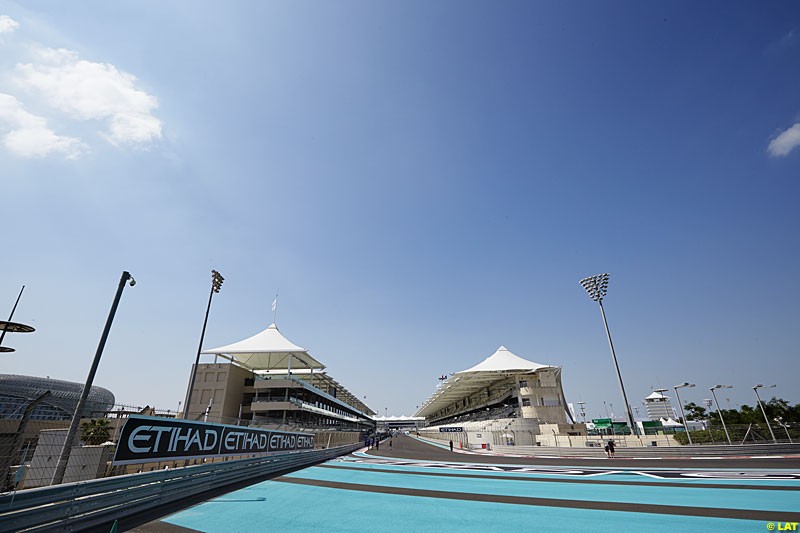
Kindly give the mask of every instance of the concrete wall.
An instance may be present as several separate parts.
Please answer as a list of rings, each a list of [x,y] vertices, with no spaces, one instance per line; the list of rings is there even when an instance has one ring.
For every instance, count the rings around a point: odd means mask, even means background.
[[[68,430],[44,430],[40,432],[38,445],[28,467],[26,469],[24,478],[19,488],[31,488],[50,485]],[[95,446],[78,446],[74,447],[70,456],[64,476],[63,483],[89,480],[104,477],[114,449],[114,445],[99,445]]]

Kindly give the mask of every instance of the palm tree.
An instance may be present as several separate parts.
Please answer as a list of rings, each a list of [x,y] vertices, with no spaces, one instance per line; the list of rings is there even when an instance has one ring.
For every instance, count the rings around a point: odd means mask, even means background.
[[[100,419],[93,419],[88,421],[84,421],[81,425],[81,437],[83,441],[90,445],[97,445],[106,442],[110,439],[111,431],[111,427],[110,422],[106,419],[102,418]]]

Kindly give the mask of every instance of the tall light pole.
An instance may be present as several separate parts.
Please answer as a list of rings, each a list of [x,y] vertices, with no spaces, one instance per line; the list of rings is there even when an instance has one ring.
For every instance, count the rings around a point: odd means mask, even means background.
[[[87,400],[113,321],[126,281],[133,287],[136,282],[129,272],[123,271],[108,317],[97,348],[90,370],[83,388],[68,431],[51,481],[51,486],[62,483],[73,444]]]
[[[777,440],[772,429],[768,419],[762,402],[759,394],[757,389],[764,388],[775,388],[776,386],[775,384],[766,386],[762,384],[758,384],[752,388],[757,396],[757,400],[774,443],[777,443]]]
[[[727,440],[730,446],[732,443],[728,431],[724,422],[724,419],[720,409],[718,401],[714,391],[718,389],[727,389],[733,387],[730,385],[715,385],[710,389],[715,403],[717,407],[718,412]]]
[[[680,399],[678,391],[679,388],[690,388],[695,387],[695,384],[684,382],[683,384],[675,386],[674,389],[676,393],[676,397],[679,404],[681,415],[683,420],[684,428],[686,432],[688,439],[689,445],[693,445],[691,438],[690,432],[688,428],[688,424],[685,415],[683,405]]]
[[[184,418],[188,418],[191,403],[191,399],[198,366],[208,319],[213,295],[220,292],[221,287],[224,281],[224,277],[216,270],[212,270],[212,284],[204,320],[199,344],[196,356],[196,360],[193,368],[184,408]]]
[[[2,347],[2,343],[6,333],[9,332],[18,332],[27,333],[35,331],[33,327],[22,324],[11,322],[22,294],[25,288],[24,284],[20,291],[7,321],[3,322],[0,322],[0,353],[7,353],[15,351],[13,348],[7,347]]]
[[[629,424],[634,435],[638,435],[638,433],[624,387],[608,325],[602,302],[607,292],[609,273],[604,273],[597,275],[588,277],[580,280],[580,283],[586,291],[590,298],[599,304],[604,325],[607,336],[623,399],[625,406]]]

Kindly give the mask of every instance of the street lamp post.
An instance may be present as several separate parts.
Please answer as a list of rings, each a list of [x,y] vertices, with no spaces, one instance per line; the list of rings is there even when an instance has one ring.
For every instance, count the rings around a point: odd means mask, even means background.
[[[757,397],[758,403],[763,415],[768,428],[772,437],[774,443],[777,443],[777,440],[773,431],[770,424],[764,408],[763,403],[760,398],[758,391],[758,389],[763,388],[775,388],[776,386],[775,384],[766,386],[762,384],[757,384],[753,389]]]
[[[683,384],[675,386],[674,389],[676,393],[676,398],[679,404],[681,414],[683,421],[684,426],[688,439],[689,445],[693,445],[691,438],[690,432],[688,428],[688,424],[685,415],[683,405],[680,399],[678,391],[679,388],[688,388],[695,387],[695,384],[684,382]]]
[[[216,270],[212,270],[212,284],[204,320],[199,344],[196,356],[196,360],[193,368],[184,408],[184,414],[183,418],[188,418],[191,403],[191,399],[201,352],[212,300],[213,295],[219,292],[224,281],[224,277]]]
[[[113,321],[126,281],[133,287],[136,282],[129,272],[123,271],[108,317],[97,348],[88,376],[84,385],[69,428],[51,481],[51,486],[62,483],[73,444],[87,400]]]
[[[732,443],[728,431],[724,422],[724,419],[719,406],[718,400],[716,396],[714,391],[718,389],[729,388],[733,387],[730,385],[716,385],[710,388],[712,395],[715,403],[717,407],[718,412],[727,440],[730,446]]]
[[[783,427],[787,435],[790,444],[793,444],[793,442],[787,426],[783,421],[781,417],[777,417],[773,420]]]
[[[713,438],[713,433],[711,429],[711,423],[710,410],[713,404],[712,399],[704,399],[703,402],[706,408],[709,412],[708,419],[706,420],[707,424],[706,428],[707,427],[712,445],[716,444]]]
[[[638,435],[638,433],[624,387],[607,321],[602,302],[607,292],[609,273],[604,273],[597,275],[588,277],[580,280],[580,283],[586,291],[590,298],[599,304],[606,333],[621,391],[627,414],[629,424],[634,435]]]
[[[8,321],[10,323],[13,317],[18,304],[20,300],[22,294],[25,288],[25,285],[23,285],[17,298],[15,303],[9,316]],[[8,332],[7,326],[3,327],[1,332],[0,330],[0,346],[1,346],[6,333]],[[14,350],[10,347],[8,350],[4,349],[0,349],[1,352],[12,351]]]

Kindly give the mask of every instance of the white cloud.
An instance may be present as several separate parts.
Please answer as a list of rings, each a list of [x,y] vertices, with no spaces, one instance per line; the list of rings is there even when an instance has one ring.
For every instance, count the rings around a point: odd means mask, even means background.
[[[786,34],[782,37],[781,42],[782,45],[791,46],[797,42],[798,38],[798,33],[793,29]]]
[[[792,126],[784,131],[769,143],[768,150],[769,154],[774,157],[779,157],[787,155],[796,147],[800,146],[800,123],[796,123]]]
[[[59,153],[71,159],[77,157],[88,148],[76,138],[56,135],[48,126],[46,120],[42,117],[34,115],[24,110],[21,104],[14,96],[0,93],[0,132],[8,131],[2,138],[2,144],[10,151],[20,156],[28,158],[39,158],[55,153]]]
[[[151,113],[159,105],[155,97],[135,87],[136,77],[109,64],[92,62],[80,59],[77,53],[69,50],[37,47],[32,49],[35,62],[17,65],[14,83],[22,89],[37,91],[48,105],[78,120],[107,120],[109,129],[103,135],[115,145],[129,144],[144,145],[161,138],[162,122]]]
[[[19,23],[10,17],[6,15],[0,15],[0,34],[6,33],[10,33],[14,31],[19,27]]]

